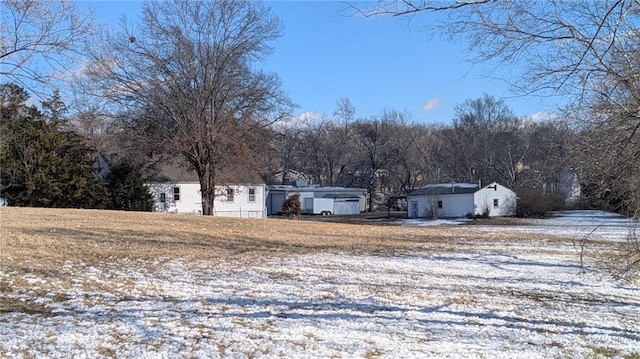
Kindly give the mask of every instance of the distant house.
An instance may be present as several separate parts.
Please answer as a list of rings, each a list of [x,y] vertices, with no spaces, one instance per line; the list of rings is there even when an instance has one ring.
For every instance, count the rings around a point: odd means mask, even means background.
[[[178,160],[173,159],[156,163],[157,173],[147,184],[154,199],[154,211],[158,212],[202,214],[202,208],[201,189],[197,173]],[[265,200],[266,190],[264,182],[257,174],[246,172],[233,173],[235,174],[221,173],[218,177],[219,182],[216,186],[216,196],[213,209],[214,215],[219,216],[249,218],[266,218]]]
[[[266,206],[268,215],[278,214],[281,210],[282,204],[285,199],[296,193],[300,195],[300,200],[302,208],[301,212],[305,214],[337,215],[352,214],[358,214],[365,210],[367,189],[336,187],[328,187],[310,186],[306,187],[286,186],[269,186],[267,189]]]
[[[479,215],[498,216],[510,216],[515,215],[517,197],[513,191],[495,182],[481,188],[479,183],[463,183],[431,184],[415,190],[409,194],[407,198],[409,218],[418,218],[422,217],[431,218],[455,218]]]
[[[304,173],[291,169],[290,170],[278,172],[272,176],[273,183],[278,185],[282,185],[307,186],[311,181],[310,177]]]

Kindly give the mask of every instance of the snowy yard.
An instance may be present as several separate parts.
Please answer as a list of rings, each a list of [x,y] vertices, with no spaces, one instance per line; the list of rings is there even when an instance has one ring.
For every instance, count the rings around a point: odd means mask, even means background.
[[[165,258],[138,260],[122,258],[90,264],[77,261],[65,261],[55,276],[45,271],[22,272],[0,271],[0,282],[5,302],[12,302],[0,314],[0,357],[92,358],[96,357],[193,358],[315,357],[360,358],[640,358],[640,288],[637,282],[612,280],[605,272],[589,267],[583,273],[572,240],[524,240],[460,237],[452,246],[391,253],[318,252],[271,255],[247,254],[214,261]],[[598,235],[612,240],[615,231],[625,232],[630,222],[599,212],[572,212],[551,220],[538,220],[530,226],[469,229],[473,231],[548,232],[569,237],[577,230],[588,230],[587,225],[599,225]]]

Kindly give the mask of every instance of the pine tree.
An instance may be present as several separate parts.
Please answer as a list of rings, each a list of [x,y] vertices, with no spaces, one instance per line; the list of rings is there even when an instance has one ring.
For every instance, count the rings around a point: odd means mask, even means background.
[[[27,105],[28,95],[22,88],[13,84],[0,85],[1,102],[0,107],[0,133],[2,140],[0,147],[0,196],[5,197],[9,205],[69,208],[104,208],[108,205],[107,192],[103,185],[96,180],[93,173],[91,151],[83,142],[81,137],[74,132],[64,129],[64,121],[61,117],[64,111],[64,104],[57,93],[52,99],[43,103],[44,113],[34,106]]]
[[[109,175],[107,176],[108,188],[111,199],[111,209],[133,211],[152,211],[153,207],[153,198],[146,185],[145,187],[141,169],[128,161],[124,161],[111,167]]]

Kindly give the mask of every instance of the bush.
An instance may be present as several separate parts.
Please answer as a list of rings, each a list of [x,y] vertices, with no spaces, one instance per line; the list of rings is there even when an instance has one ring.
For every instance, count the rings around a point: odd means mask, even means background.
[[[0,145],[0,197],[4,197],[9,205],[16,206],[50,207],[55,208],[106,208],[108,204],[107,190],[95,178],[92,165],[92,150],[84,144],[83,139],[76,133],[67,129],[64,121],[59,116],[60,108],[54,108],[49,104],[62,102],[55,96],[50,102],[43,102],[43,110],[28,104],[28,94],[16,85],[0,85],[2,96],[0,131],[2,138]]]
[[[285,200],[282,205],[282,212],[289,218],[298,218],[301,212],[301,208],[300,195],[297,193],[292,195]]]
[[[550,211],[564,209],[565,203],[562,194],[558,193],[542,193],[542,191],[538,189],[523,189],[518,191],[518,195],[519,197],[516,212],[516,217],[546,217]]]

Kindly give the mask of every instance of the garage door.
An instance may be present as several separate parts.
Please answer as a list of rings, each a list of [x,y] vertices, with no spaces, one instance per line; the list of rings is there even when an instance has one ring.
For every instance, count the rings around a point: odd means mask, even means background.
[[[334,210],[333,214],[337,215],[346,214],[360,214],[359,207],[359,199],[349,200],[337,200],[337,198],[334,202]]]

